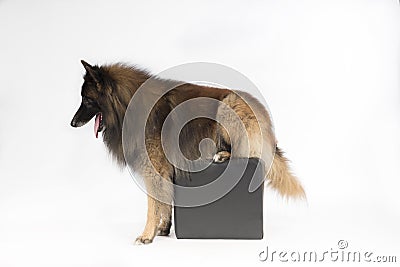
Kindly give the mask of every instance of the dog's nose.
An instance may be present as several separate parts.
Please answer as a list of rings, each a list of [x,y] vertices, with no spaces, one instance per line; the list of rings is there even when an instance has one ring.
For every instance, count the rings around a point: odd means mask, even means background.
[[[72,127],[77,127],[77,124],[75,120],[73,119],[70,124]]]

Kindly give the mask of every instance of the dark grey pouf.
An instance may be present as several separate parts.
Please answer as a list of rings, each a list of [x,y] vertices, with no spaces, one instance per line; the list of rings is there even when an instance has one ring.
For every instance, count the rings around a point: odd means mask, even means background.
[[[256,158],[244,159],[238,159],[232,159],[223,163],[213,163],[205,169],[199,172],[190,173],[189,179],[177,177],[174,179],[174,183],[181,186],[190,187],[195,187],[207,184],[217,179],[221,174],[228,179],[239,179],[238,175],[245,170],[241,178],[231,191],[221,198],[211,203],[202,206],[192,207],[174,207],[174,219],[176,238],[219,239],[263,239],[263,184],[254,192],[248,192],[249,184],[254,175],[260,179],[264,176],[264,169],[260,160]],[[186,195],[177,190],[174,197],[177,203],[182,203],[183,198],[194,197]],[[229,162],[231,162],[227,172],[223,173]]]

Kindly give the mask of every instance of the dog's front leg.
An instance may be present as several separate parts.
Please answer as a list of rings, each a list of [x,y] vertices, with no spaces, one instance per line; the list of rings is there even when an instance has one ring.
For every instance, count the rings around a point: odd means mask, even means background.
[[[164,203],[160,203],[161,222],[158,228],[158,235],[161,236],[168,236],[170,232],[170,229],[172,224],[171,220],[172,222],[171,214],[172,216],[172,206],[169,204]]]
[[[159,223],[160,221],[160,202],[155,199],[149,195],[148,196],[148,203],[147,220],[145,228],[142,234],[136,239],[135,244],[148,244],[152,242],[157,232]]]

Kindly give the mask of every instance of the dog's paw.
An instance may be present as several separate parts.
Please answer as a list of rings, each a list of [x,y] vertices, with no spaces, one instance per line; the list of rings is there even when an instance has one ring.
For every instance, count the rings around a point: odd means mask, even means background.
[[[170,220],[166,221],[163,221],[160,225],[158,229],[157,235],[160,236],[168,236],[170,233],[170,229],[172,224]]]
[[[135,245],[141,245],[153,243],[151,242],[154,240],[143,236],[138,236],[140,237],[137,237],[135,241]]]
[[[217,153],[216,153],[213,158],[213,162],[217,163],[221,163],[224,162],[230,158],[231,154],[227,151],[221,151]]]
[[[170,229],[160,229],[157,234],[159,236],[168,236],[170,233]]]

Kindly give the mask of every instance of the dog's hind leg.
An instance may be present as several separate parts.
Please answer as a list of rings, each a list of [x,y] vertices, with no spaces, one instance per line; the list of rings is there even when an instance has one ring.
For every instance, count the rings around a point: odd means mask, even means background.
[[[220,125],[217,129],[217,140],[221,140],[220,143],[226,143],[230,148],[230,157],[235,158],[260,158],[263,162],[266,169],[264,173],[267,173],[273,159],[275,144],[276,142],[268,112],[254,97],[247,93],[236,91],[227,95],[221,102],[218,108],[217,113],[216,120]],[[253,179],[251,185],[254,185],[248,189],[252,191],[256,188],[261,185],[265,177],[259,177],[257,181]],[[222,158],[226,152],[222,151],[214,156],[215,162]]]
[[[240,157],[255,157],[263,159],[265,161],[272,162],[272,159],[274,150],[275,138],[273,134],[269,115],[259,102],[247,93],[236,91],[226,96],[221,102],[218,108],[216,120],[220,124],[217,129],[217,140],[221,145],[225,144],[230,147],[230,156],[235,158]],[[215,156],[216,159],[225,158],[227,154],[222,149]]]
[[[249,94],[244,92],[235,91],[224,98],[217,112],[217,120],[222,125],[227,127],[227,129],[219,128],[219,138],[228,142],[231,147],[231,153],[233,158],[238,157],[254,157],[262,159],[264,164],[266,177],[270,186],[278,191],[283,196],[305,198],[305,194],[301,184],[295,176],[291,172],[288,163],[288,159],[284,157],[283,152],[276,146],[277,142],[273,130],[271,119],[267,110],[259,101]],[[248,187],[250,191],[257,189],[265,179],[253,179]],[[245,128],[245,131],[241,130],[237,130]]]

